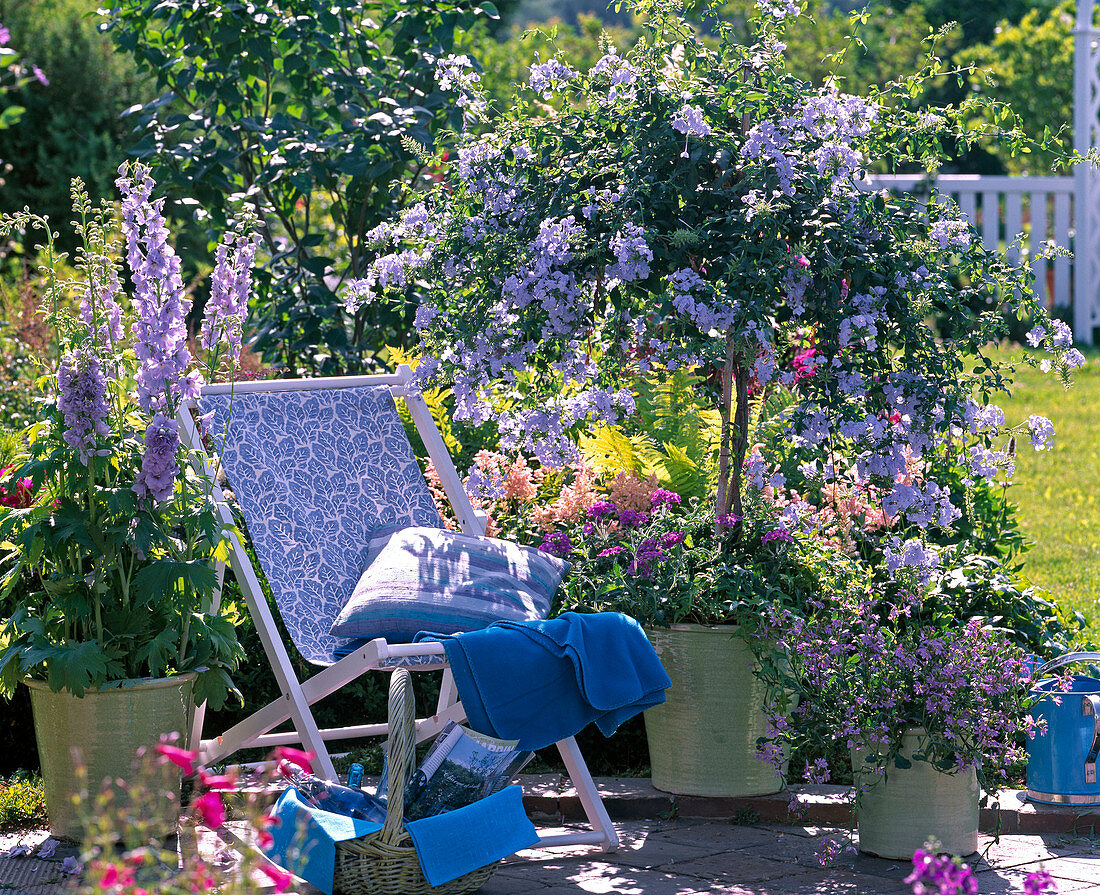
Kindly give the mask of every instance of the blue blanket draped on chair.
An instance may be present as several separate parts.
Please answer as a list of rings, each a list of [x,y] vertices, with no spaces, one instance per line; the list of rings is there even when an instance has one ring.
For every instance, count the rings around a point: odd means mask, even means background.
[[[670,680],[638,622],[619,613],[566,613],[551,620],[524,622],[498,622],[480,630],[447,636],[423,632],[416,639],[442,641],[471,728],[504,739],[518,739],[521,749],[539,749],[574,735],[593,721],[609,737],[622,722],[649,707],[662,703]]]

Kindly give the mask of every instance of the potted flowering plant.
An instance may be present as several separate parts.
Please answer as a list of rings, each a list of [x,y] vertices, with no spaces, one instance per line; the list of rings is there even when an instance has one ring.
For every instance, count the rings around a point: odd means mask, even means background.
[[[424,148],[424,162],[447,176],[403,217],[372,232],[378,255],[364,276],[345,289],[349,308],[385,297],[414,305],[422,352],[417,381],[451,386],[456,420],[496,423],[504,450],[532,452],[545,467],[575,457],[577,438],[601,425],[634,426],[638,382],[690,369],[718,420],[709,508],[713,567],[734,567],[759,548],[746,493],[783,485],[752,448],[753,421],[769,394],[798,385],[777,423],[798,467],[821,489],[850,488],[913,536],[881,545],[892,572],[930,563],[917,535],[931,526],[950,528],[962,513],[933,471],[961,463],[976,477],[1010,467],[1009,424],[987,401],[1010,382],[1011,372],[986,348],[1004,334],[1008,315],[1034,319],[1031,341],[1054,352],[1050,367],[1063,374],[1084,362],[1067,328],[1049,319],[1031,294],[1029,267],[1014,267],[984,248],[956,207],[868,189],[867,172],[909,164],[938,165],[943,144],[972,142],[960,109],[913,107],[923,79],[939,72],[935,58],[924,72],[859,97],[802,82],[786,70],[780,33],[784,19],[800,14],[798,3],[760,0],[750,39],[722,18],[720,1],[694,5],[711,32],[703,40],[673,0],[645,3],[645,37],[626,55],[611,45],[590,72],[577,71],[561,58],[536,61],[510,109],[491,115],[470,58],[442,57],[436,69],[441,86],[454,92],[470,124],[450,165]],[[712,599],[701,586],[676,591],[690,601]],[[785,529],[800,527],[800,506],[792,501]],[[1000,136],[1015,145],[1018,136],[1008,128]],[[797,371],[779,363],[795,354]]]
[[[190,307],[151,178],[143,166],[122,167],[117,184],[123,196],[121,228],[133,289],[129,297],[123,292],[113,235],[115,212],[107,205],[93,210],[81,183],[74,182],[74,204],[82,240],[75,281],[59,280],[49,222],[27,212],[0,219],[0,234],[39,229],[47,235],[40,252],[46,283],[44,298],[61,361],[39,379],[44,391],[42,418],[25,432],[29,459],[7,474],[2,493],[24,497],[0,505],[0,543],[4,546],[0,635],[0,695],[10,696],[20,681],[30,687],[51,826],[60,835],[74,835],[80,830],[70,807],[74,768],[70,750],[78,746],[93,777],[125,775],[115,761],[171,730],[187,735],[195,699],[218,707],[233,689],[229,674],[241,656],[232,617],[208,611],[218,582],[213,565],[224,549],[222,528],[210,499],[211,482],[193,468],[180,444],[176,415],[182,401],[194,394],[204,378],[188,348],[185,320]],[[256,244],[248,220],[242,220],[220,247],[199,342],[209,354],[206,376],[236,363]]]
[[[788,613],[775,616],[770,636],[786,648],[783,665],[764,665],[760,675],[772,692],[794,693],[799,697],[792,724],[772,725],[772,747],[807,747],[820,755],[820,744],[833,742],[850,754],[853,767],[860,850],[885,857],[906,858],[931,837],[941,842],[945,851],[964,856],[977,850],[979,791],[992,792],[1008,780],[1009,769],[1023,760],[1022,736],[1032,724],[1027,713],[1027,664],[1022,650],[979,617],[963,622],[943,612],[916,579],[910,579],[908,587],[869,587],[866,574],[816,599],[810,617]],[[828,781],[828,761],[820,756],[805,768],[808,782]]]

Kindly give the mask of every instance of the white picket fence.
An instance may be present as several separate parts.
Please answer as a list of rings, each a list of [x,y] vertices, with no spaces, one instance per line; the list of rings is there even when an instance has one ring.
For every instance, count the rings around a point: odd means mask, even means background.
[[[1026,176],[942,175],[932,179],[925,175],[879,175],[872,178],[874,188],[927,194],[931,185],[941,195],[948,196],[958,204],[963,214],[981,236],[984,245],[990,250],[1004,249],[1010,262],[1030,264],[1035,275],[1034,290],[1037,298],[1048,307],[1071,307],[1073,302],[1074,265],[1071,258],[1063,256],[1050,259],[1036,257],[1037,252],[1048,242],[1072,251],[1074,234],[1074,178],[1070,176]]]

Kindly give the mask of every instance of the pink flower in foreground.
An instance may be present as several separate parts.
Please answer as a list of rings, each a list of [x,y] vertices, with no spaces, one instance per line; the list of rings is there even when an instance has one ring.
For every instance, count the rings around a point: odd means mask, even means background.
[[[224,804],[220,795],[215,792],[208,792],[194,801],[194,807],[198,812],[204,825],[212,829],[217,829],[224,824],[226,816]]]
[[[277,866],[269,864],[261,864],[259,869],[273,881],[275,890],[278,893],[285,891],[289,886],[293,879],[292,874],[285,870]]]
[[[222,775],[213,775],[209,774],[203,770],[199,771],[201,785],[208,790],[218,792],[235,792],[237,789],[237,781],[232,776]]]
[[[284,760],[296,765],[309,773],[313,773],[312,762],[316,756],[315,753],[303,751],[292,747],[278,747],[275,751],[275,757],[280,760]]]
[[[197,751],[190,751],[165,743],[161,743],[156,746],[156,752],[164,758],[180,767],[188,775],[195,773],[195,761],[198,755]]]

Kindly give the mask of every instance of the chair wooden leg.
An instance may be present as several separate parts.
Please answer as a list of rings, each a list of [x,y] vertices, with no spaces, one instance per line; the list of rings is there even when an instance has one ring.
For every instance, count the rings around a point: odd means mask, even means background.
[[[571,844],[588,844],[599,845],[602,851],[610,852],[616,851],[619,845],[619,838],[589,770],[573,736],[556,744],[575,788],[593,832],[587,833],[568,834],[540,839],[540,845],[549,846]]]

